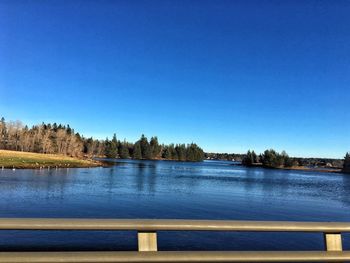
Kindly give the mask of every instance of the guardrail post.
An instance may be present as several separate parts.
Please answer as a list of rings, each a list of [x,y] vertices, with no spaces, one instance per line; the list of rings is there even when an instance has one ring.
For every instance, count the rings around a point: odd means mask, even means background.
[[[157,251],[157,233],[155,232],[138,232],[138,251]]]
[[[325,246],[327,251],[342,251],[342,242],[341,233],[326,233],[324,234],[325,242]]]

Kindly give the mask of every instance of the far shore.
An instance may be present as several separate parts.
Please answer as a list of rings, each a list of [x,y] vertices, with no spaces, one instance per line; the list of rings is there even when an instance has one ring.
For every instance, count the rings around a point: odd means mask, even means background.
[[[320,172],[333,173],[341,173],[342,171],[342,169],[338,168],[315,168],[303,166],[296,166],[294,167],[290,167],[278,168],[280,169],[289,170],[293,170],[310,171]]]
[[[269,169],[273,169],[288,170],[308,171],[312,172],[316,172],[333,173],[342,173],[342,169],[338,168],[331,168],[325,167],[327,168],[321,167],[313,167],[301,166],[283,167],[266,167],[261,164],[262,163],[256,163],[258,164],[254,164],[251,166],[248,167],[257,167]]]
[[[26,152],[4,150],[0,150],[0,169],[32,169],[55,168],[80,168],[97,167],[106,166],[106,163],[96,160],[75,158],[62,155],[54,154],[46,154]]]
[[[57,154],[47,154],[27,152],[4,150],[0,150],[0,169],[27,169],[60,168],[79,168],[102,167],[108,166],[111,164],[108,162],[103,160],[96,160],[85,158],[75,158]],[[248,167],[257,167],[269,169],[294,170],[303,171],[317,172],[332,173],[342,173],[342,169],[338,168],[324,168],[310,167],[304,166],[282,167],[275,167],[277,168],[263,166],[260,162]],[[241,164],[234,164],[237,165],[243,165]]]

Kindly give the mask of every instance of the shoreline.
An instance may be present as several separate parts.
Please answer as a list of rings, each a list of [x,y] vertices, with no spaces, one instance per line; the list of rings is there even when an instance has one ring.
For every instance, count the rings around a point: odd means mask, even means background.
[[[342,173],[342,169],[338,168],[320,168],[322,169],[316,168],[312,168],[301,166],[303,167],[292,167],[276,168],[278,169],[289,170],[306,171],[318,172],[333,173]]]
[[[7,169],[42,169],[75,168],[85,168],[106,167],[110,166],[115,162],[107,160],[103,160],[106,158],[101,158],[100,160],[84,158],[79,158],[56,154],[48,154],[27,152],[4,150],[0,150],[0,170]],[[331,173],[343,173],[341,168],[315,168],[303,166],[283,167],[266,167],[259,163],[248,166],[236,163],[235,165],[243,166],[248,168],[252,168],[277,169],[281,170],[314,172]],[[160,158],[153,160],[160,161],[178,161]],[[119,161],[119,158],[114,159]]]
[[[268,167],[264,166],[261,164],[254,164],[251,166],[246,166],[242,164],[241,165],[248,168],[252,168],[257,167],[255,168],[272,169],[282,170],[297,171],[303,171],[329,173],[343,173],[341,168],[315,168],[303,166],[282,167]]]
[[[62,155],[54,154],[48,154],[27,152],[15,151],[4,150],[0,150],[0,169],[34,169],[67,168],[84,168],[103,167],[107,166],[107,163],[97,160],[85,159],[70,157]]]

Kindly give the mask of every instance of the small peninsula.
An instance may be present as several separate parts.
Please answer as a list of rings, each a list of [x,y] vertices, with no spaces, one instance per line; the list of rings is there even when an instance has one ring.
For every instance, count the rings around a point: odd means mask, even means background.
[[[28,169],[32,168],[36,169],[45,168],[81,168],[102,166],[105,164],[101,162],[93,160],[84,159],[80,159],[62,155],[56,154],[47,154],[26,152],[5,150],[0,150],[0,169],[8,169],[6,168],[14,169]]]

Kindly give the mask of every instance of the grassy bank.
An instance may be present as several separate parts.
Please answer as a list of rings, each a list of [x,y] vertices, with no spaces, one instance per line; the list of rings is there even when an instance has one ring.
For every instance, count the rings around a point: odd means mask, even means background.
[[[317,168],[302,166],[295,166],[291,167],[284,167],[279,169],[289,170],[293,170],[310,171],[318,172],[335,173],[340,173],[341,171],[341,169],[339,168]]]
[[[12,151],[4,150],[0,150],[0,168],[16,168],[20,169],[29,168],[65,168],[91,167],[95,167],[104,165],[101,162],[74,158],[61,155],[53,154],[43,154],[26,152]]]

